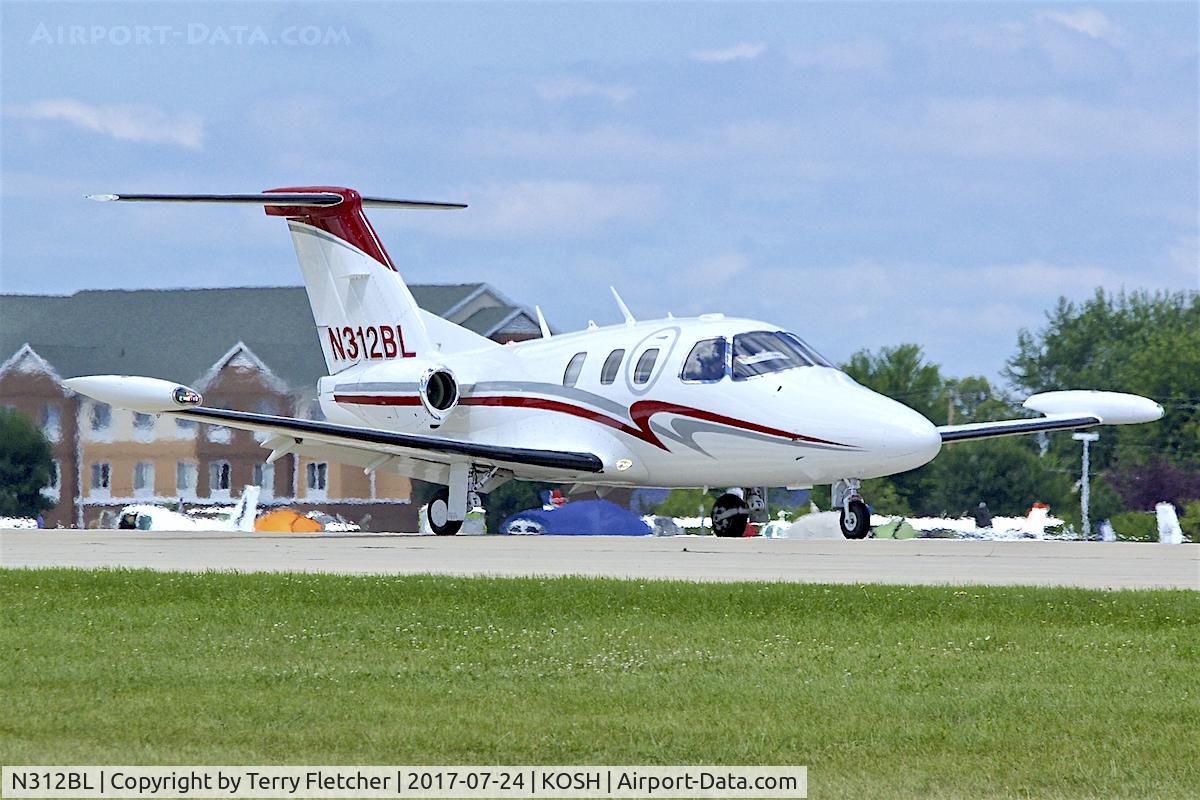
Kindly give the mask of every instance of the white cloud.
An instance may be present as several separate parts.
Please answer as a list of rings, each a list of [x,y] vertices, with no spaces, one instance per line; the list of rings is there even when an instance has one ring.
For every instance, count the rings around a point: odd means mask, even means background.
[[[887,47],[878,41],[864,39],[856,41],[831,44],[819,47],[798,48],[789,53],[789,60],[797,66],[837,72],[868,71],[881,71],[886,65],[890,55]]]
[[[1079,9],[1077,10],[1058,10],[1037,12],[1036,17],[1037,21],[1049,21],[1095,40],[1106,41],[1114,45],[1122,44],[1124,32],[1103,13],[1095,9]]]
[[[458,238],[491,239],[562,239],[588,235],[614,225],[638,224],[657,215],[663,201],[660,187],[643,184],[603,185],[580,181],[558,180],[531,180],[508,184],[494,184],[457,190],[453,195],[469,198],[470,209],[462,214],[413,216],[406,227],[418,226],[428,231]]]
[[[708,291],[726,284],[733,278],[746,272],[750,266],[750,261],[745,255],[735,252],[727,252],[709,256],[703,259],[688,272],[688,280]]]
[[[536,88],[539,96],[548,101],[560,101],[578,98],[596,97],[607,100],[615,104],[621,104],[633,96],[636,91],[631,87],[613,84],[601,84],[574,78],[561,78],[540,83]]]
[[[197,113],[185,112],[172,115],[152,106],[127,104],[111,105],[97,105],[67,98],[42,100],[10,111],[14,116],[35,120],[62,121],[83,129],[110,136],[118,140],[175,145],[194,150],[201,149],[204,135],[203,122]]]
[[[931,99],[914,119],[879,126],[882,135],[905,147],[942,151],[964,156],[981,157],[1011,156],[1041,158],[1081,159],[1134,153],[1166,158],[1188,158],[1194,155],[1197,139],[1193,114],[1185,110],[1154,109],[1101,105],[1054,97],[1025,98],[971,97]]]
[[[694,51],[690,55],[693,60],[708,63],[727,63],[740,60],[753,60],[763,54],[767,48],[766,44],[742,42],[726,48],[709,50]]]

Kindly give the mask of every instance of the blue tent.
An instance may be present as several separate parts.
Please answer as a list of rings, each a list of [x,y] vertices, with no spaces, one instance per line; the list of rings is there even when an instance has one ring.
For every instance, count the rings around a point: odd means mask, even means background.
[[[503,522],[500,532],[506,534],[595,535],[649,536],[653,532],[637,515],[606,500],[587,500],[567,503],[552,511],[532,509],[516,513]]]

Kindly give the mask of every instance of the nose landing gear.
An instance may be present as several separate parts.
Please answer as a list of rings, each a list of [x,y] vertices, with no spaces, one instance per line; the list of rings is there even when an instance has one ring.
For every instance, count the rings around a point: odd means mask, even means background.
[[[834,507],[840,507],[839,524],[844,537],[850,539],[864,539],[870,534],[870,509],[859,494],[860,479],[851,478],[838,480],[831,488],[832,499]]]

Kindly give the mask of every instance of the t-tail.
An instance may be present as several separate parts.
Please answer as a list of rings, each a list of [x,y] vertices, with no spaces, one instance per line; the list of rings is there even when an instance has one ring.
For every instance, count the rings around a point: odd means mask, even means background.
[[[489,342],[420,309],[365,214],[364,207],[441,210],[466,208],[465,204],[364,197],[352,189],[326,186],[277,188],[254,194],[124,194],[90,195],[95,200],[124,201],[245,204],[264,206],[267,215],[286,218],[292,238],[329,373],[335,374],[357,364],[398,359],[432,357],[434,350],[480,348]]]

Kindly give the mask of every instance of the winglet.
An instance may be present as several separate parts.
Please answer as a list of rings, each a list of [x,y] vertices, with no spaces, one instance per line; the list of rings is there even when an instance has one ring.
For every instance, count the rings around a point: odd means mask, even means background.
[[[551,331],[539,306],[535,305],[535,310],[540,330],[543,338],[551,338],[552,334]]]
[[[610,290],[623,316],[627,326],[632,326],[636,324],[636,320],[623,300],[615,288],[610,285]]]

